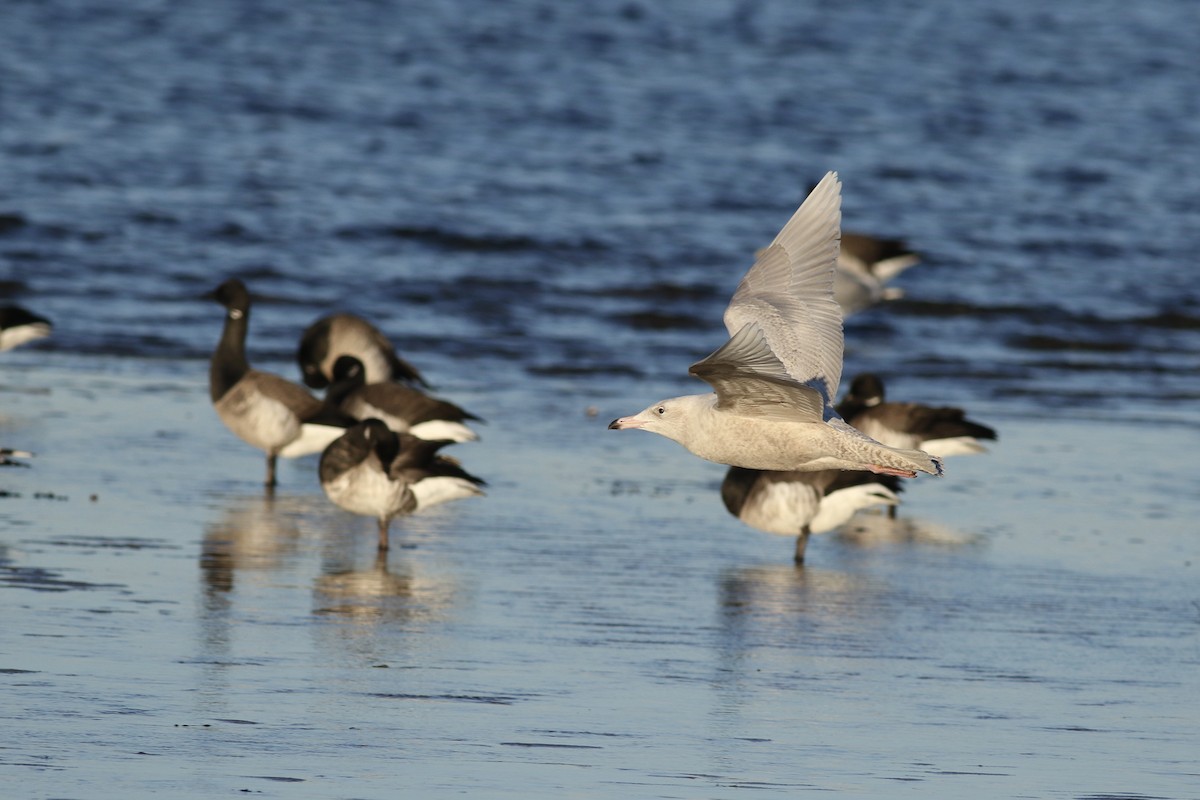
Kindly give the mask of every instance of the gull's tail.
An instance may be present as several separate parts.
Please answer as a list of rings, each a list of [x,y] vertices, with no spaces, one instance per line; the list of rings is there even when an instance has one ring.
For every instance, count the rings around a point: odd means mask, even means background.
[[[942,476],[944,471],[941,457],[933,455],[921,450],[890,447],[879,442],[850,425],[838,416],[825,422],[841,432],[852,434],[858,441],[857,454],[870,471],[880,474],[904,477],[916,477],[916,472],[924,472],[937,477]]]
[[[924,472],[940,478],[944,472],[943,463],[940,457],[931,455],[921,450],[891,448],[880,444],[883,453],[879,454],[877,466],[884,468],[871,470],[883,474],[895,474],[891,469],[897,469],[906,473],[905,477],[915,477],[915,471]]]

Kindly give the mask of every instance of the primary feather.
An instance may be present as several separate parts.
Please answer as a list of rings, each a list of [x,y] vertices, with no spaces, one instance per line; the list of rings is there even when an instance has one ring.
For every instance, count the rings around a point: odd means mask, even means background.
[[[830,172],[822,179],[769,246],[762,252],[740,283],[724,314],[724,324],[733,337],[747,324],[758,325],[768,346],[782,364],[790,377],[821,392],[827,404],[836,397],[843,361],[842,311],[833,297],[833,266],[838,259],[840,235],[840,185],[836,173]]]

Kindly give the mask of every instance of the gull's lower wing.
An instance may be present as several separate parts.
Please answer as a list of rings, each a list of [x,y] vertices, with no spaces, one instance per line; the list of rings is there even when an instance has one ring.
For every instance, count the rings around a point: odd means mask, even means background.
[[[785,366],[771,350],[760,328],[752,323],[744,326],[720,348],[704,359],[692,365],[688,372],[710,384],[717,393],[719,410],[750,416],[764,416],[789,421],[823,422],[825,405],[823,395],[816,389],[797,382],[789,375]]]

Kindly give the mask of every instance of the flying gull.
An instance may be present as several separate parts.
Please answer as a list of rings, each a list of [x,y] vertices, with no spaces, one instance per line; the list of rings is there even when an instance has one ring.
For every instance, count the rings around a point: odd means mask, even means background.
[[[941,461],[919,450],[889,448],[846,424],[833,408],[843,363],[842,313],[833,296],[833,274],[839,255],[840,217],[840,184],[834,171],[825,176],[743,278],[725,312],[724,321],[731,338],[715,352],[690,367],[690,373],[710,384],[716,392],[663,400],[634,415],[615,419],[609,429],[639,428],[668,437],[703,459],[733,466],[779,471],[866,470],[881,474],[914,477],[917,471],[941,475]]]

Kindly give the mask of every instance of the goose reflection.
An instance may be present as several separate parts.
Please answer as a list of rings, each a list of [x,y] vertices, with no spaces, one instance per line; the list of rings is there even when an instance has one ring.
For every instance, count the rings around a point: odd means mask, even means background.
[[[199,560],[203,597],[199,609],[195,661],[203,665],[196,693],[198,707],[206,714],[228,714],[231,689],[230,665],[255,662],[261,655],[253,628],[245,624],[245,610],[262,607],[253,591],[277,580],[280,573],[297,566],[301,559],[301,543],[309,539],[302,530],[302,520],[320,508],[311,496],[256,495],[228,498],[218,518],[204,529]],[[244,642],[238,642],[238,631],[245,632]]]
[[[328,563],[314,585],[314,613],[357,623],[433,621],[444,618],[455,602],[456,586],[450,579],[426,574],[410,564],[399,566],[389,565],[387,551],[377,551],[369,567],[355,568]]]
[[[840,542],[860,548],[869,548],[897,544],[913,544],[946,547],[959,547],[974,546],[983,543],[983,537],[977,534],[967,533],[935,521],[919,517],[912,517],[896,519],[885,514],[859,514],[836,534]]]
[[[720,598],[724,631],[731,644],[778,643],[796,636],[847,632],[877,625],[878,608],[887,589],[877,581],[862,575],[793,565],[760,565],[727,570],[720,577]]]
[[[299,524],[300,515],[313,505],[312,499],[304,496],[257,496],[231,498],[219,519],[205,528],[201,549],[200,566],[208,594],[229,593],[234,589],[236,574],[241,573],[262,573],[278,570],[294,561],[302,535]]]

